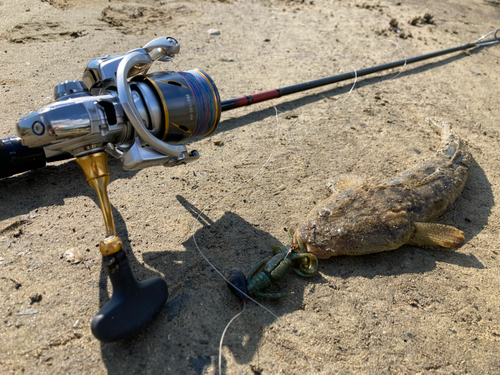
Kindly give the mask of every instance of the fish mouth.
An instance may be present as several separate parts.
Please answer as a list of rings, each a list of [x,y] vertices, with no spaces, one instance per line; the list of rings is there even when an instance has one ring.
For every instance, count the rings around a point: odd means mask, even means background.
[[[310,253],[314,255],[319,259],[325,259],[330,258],[332,254],[316,246],[308,244],[306,244],[306,248],[308,253]]]
[[[332,254],[329,252],[325,250],[313,245],[306,242],[301,238],[298,230],[296,230],[293,237],[293,244],[297,244],[298,246],[299,241],[303,243],[305,246],[307,252],[312,254],[316,256],[319,259],[325,259],[329,258]]]

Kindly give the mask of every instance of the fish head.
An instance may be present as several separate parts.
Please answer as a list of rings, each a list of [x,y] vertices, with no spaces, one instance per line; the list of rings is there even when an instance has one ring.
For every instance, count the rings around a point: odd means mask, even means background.
[[[412,232],[412,226],[408,213],[401,207],[389,206],[378,201],[376,196],[367,197],[362,194],[348,194],[340,197],[335,197],[318,206],[310,213],[308,217],[298,228],[294,235],[296,241],[302,240],[308,252],[312,253],[322,259],[337,255],[359,255],[395,249],[407,242]]]

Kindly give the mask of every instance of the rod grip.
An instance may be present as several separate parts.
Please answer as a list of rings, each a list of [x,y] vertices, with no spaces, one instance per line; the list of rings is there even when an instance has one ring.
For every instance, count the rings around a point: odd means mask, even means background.
[[[43,148],[30,148],[23,146],[19,137],[11,137],[9,138],[1,139],[0,144],[0,178],[8,177],[20,173],[39,168],[45,167],[46,163],[46,156]]]

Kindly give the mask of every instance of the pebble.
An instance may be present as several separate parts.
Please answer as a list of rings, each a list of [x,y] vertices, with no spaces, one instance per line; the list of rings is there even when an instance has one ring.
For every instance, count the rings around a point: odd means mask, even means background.
[[[22,283],[20,281],[16,279],[11,277],[12,278],[8,278],[15,284],[15,288],[18,289],[22,286]]]
[[[208,32],[210,35],[219,35],[221,34],[220,30],[216,29],[209,29]]]
[[[64,253],[63,256],[68,262],[75,264],[79,263],[84,260],[84,256],[82,252],[80,250],[73,248],[71,248]]]
[[[34,293],[34,294],[30,296],[30,304],[32,304],[41,302],[42,298],[42,295],[38,293]]]

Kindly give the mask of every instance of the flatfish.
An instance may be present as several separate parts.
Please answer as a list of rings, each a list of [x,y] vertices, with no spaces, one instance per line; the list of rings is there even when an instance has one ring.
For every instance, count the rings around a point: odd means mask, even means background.
[[[440,133],[442,141],[440,148],[432,159],[426,160],[396,177],[380,184],[370,185],[360,176],[351,174],[338,177],[331,182],[332,195],[315,207],[294,233],[293,242],[306,247],[307,251],[322,259],[340,255],[359,255],[396,249],[406,244],[429,248],[450,249],[458,247],[464,240],[463,232],[452,226],[435,223],[436,219],[445,212],[461,193],[470,173],[472,158],[461,139],[455,135],[449,124],[442,119],[428,118],[427,122]]]

